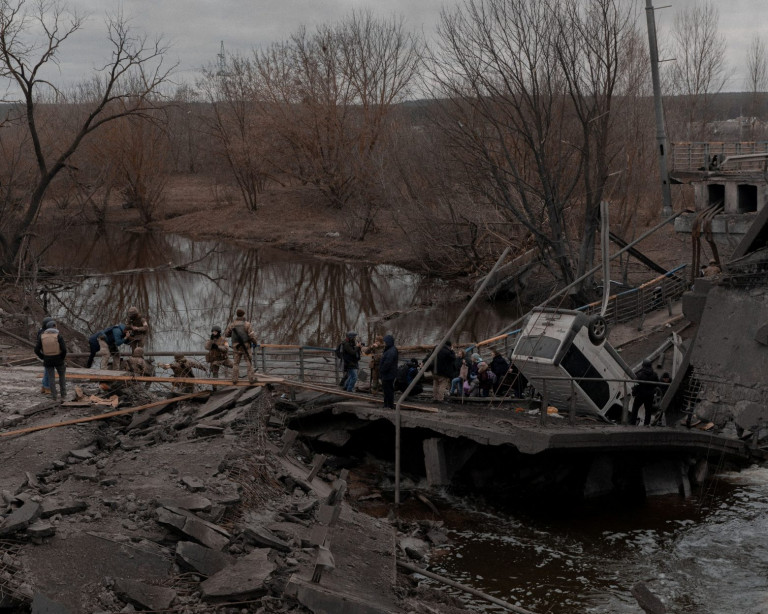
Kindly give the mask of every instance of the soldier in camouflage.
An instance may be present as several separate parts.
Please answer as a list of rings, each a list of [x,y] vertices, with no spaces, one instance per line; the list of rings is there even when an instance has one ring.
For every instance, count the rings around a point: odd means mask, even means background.
[[[257,339],[250,323],[245,318],[245,311],[237,308],[236,317],[225,329],[224,336],[231,339],[233,351],[233,364],[232,383],[237,384],[239,377],[239,367],[241,359],[245,359],[247,366],[249,380],[252,384],[255,380],[254,370],[250,353],[250,345],[257,346]]]
[[[205,365],[193,360],[187,359],[181,352],[174,355],[174,362],[167,364],[159,364],[160,368],[171,369],[175,378],[194,378],[193,369],[206,370]],[[191,393],[195,391],[193,383],[174,382],[173,388],[183,393]]]
[[[143,317],[135,306],[131,306],[128,310],[125,331],[125,338],[131,349],[132,353],[139,347],[143,348],[145,339],[148,333],[148,323],[147,319]]]
[[[211,335],[209,340],[205,344],[205,348],[207,352],[205,359],[209,366],[212,378],[217,379],[219,372],[221,366],[230,368],[234,365],[228,357],[229,347],[227,340],[222,335],[222,329],[218,326],[213,326],[211,330]]]

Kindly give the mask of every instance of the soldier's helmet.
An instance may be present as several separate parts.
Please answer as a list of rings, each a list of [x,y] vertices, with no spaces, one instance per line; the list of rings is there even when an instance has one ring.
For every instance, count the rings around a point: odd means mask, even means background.
[[[174,359],[178,361],[184,359],[185,357],[186,356],[182,353],[175,353],[174,355]]]
[[[220,333],[222,332],[222,330],[220,326],[216,325],[211,328],[211,332],[215,332]]]
[[[134,306],[130,306],[128,310],[128,316],[134,316],[139,314],[139,313],[138,309]]]
[[[144,352],[143,348],[136,348],[133,352],[133,356],[136,357],[143,358],[144,354]]]

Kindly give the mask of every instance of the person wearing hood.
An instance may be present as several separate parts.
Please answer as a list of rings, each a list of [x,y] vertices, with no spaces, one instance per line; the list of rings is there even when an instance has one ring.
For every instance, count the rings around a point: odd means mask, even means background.
[[[641,368],[635,374],[635,378],[640,381],[633,387],[632,392],[634,397],[630,420],[630,425],[636,425],[638,421],[638,415],[641,404],[644,408],[644,425],[649,427],[653,411],[653,400],[656,384],[659,380],[650,360],[646,359],[642,361]]]
[[[394,409],[394,386],[397,375],[398,367],[398,351],[395,345],[395,341],[393,336],[388,334],[383,337],[384,348],[379,363],[379,376],[381,380],[385,408],[390,408]]]
[[[41,387],[41,394],[50,394],[50,386],[48,378],[48,372],[44,369]],[[37,333],[37,343],[41,342],[40,341],[41,334],[45,331],[48,322],[52,322],[53,318],[50,316],[45,316],[41,323],[41,327]]]
[[[445,400],[445,395],[448,387],[454,375],[454,364],[456,356],[453,350],[451,341],[447,341],[438,351],[435,361],[435,367],[433,373],[433,402],[441,402]]]
[[[58,372],[59,383],[62,400],[66,398],[66,381],[65,377],[67,349],[63,338],[56,326],[55,321],[51,320],[46,323],[46,329],[39,335],[34,352],[43,362],[50,387],[52,400],[57,401],[57,394],[55,378]]]
[[[85,367],[90,369],[93,364],[95,357],[98,353],[101,357],[99,368],[102,370],[108,369],[111,356],[113,370],[120,369],[120,353],[119,346],[125,343],[125,332],[126,324],[119,324],[110,326],[90,336],[88,340],[90,353]]]

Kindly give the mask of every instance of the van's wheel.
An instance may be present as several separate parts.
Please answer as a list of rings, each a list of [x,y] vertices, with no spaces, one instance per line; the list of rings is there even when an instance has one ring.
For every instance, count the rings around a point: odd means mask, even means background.
[[[597,315],[591,318],[588,325],[588,333],[590,341],[597,346],[607,338],[608,326],[607,322],[603,316]]]

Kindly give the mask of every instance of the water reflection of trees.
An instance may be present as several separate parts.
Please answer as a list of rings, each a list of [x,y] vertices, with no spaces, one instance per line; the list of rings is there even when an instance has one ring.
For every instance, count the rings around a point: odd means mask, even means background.
[[[245,309],[261,342],[325,345],[335,342],[346,330],[357,329],[366,339],[375,333],[394,332],[400,343],[432,342],[439,338],[460,311],[462,305],[411,313],[389,321],[374,317],[378,314],[407,310],[436,291],[432,283],[393,267],[330,263],[266,249],[240,249],[231,245],[191,241],[180,236],[110,232],[103,235],[70,236],[58,242],[49,252],[49,264],[66,266],[69,273],[134,271],[127,274],[95,275],[55,295],[60,304],[59,314],[88,333],[124,319],[128,306],[135,305],[150,318],[150,344],[156,349],[200,349],[214,323],[224,327],[239,306]],[[474,313],[463,326],[463,337],[475,340],[502,327],[502,317],[492,309],[481,309],[482,317]],[[192,262],[186,271],[171,268]]]

